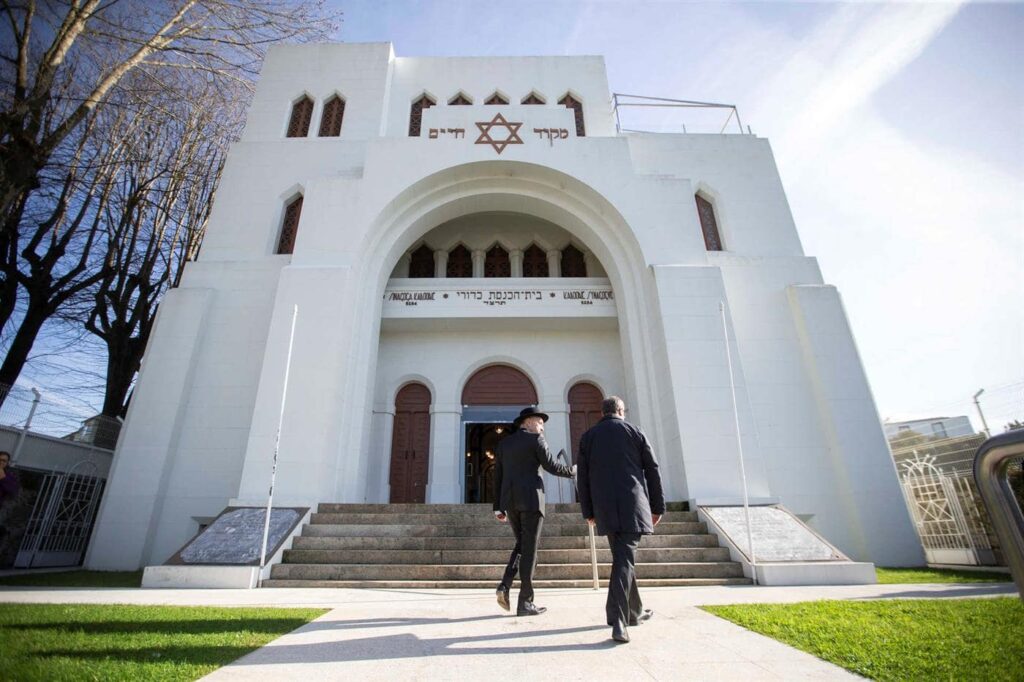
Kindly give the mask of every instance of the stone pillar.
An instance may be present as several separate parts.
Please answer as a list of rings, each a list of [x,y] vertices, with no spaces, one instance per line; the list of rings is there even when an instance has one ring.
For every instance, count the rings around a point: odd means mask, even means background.
[[[515,249],[509,252],[511,271],[511,277],[523,277],[523,260],[524,252],[519,249]]]
[[[545,426],[545,439],[553,455],[557,456],[560,449],[566,449],[566,459],[572,464],[568,446],[570,437],[568,411],[568,406],[564,404],[549,403],[539,406],[542,411],[549,415],[549,419]],[[568,503],[574,501],[573,485],[570,479],[554,476],[544,471],[547,504],[562,502]]]
[[[367,469],[368,473],[366,484],[366,498],[368,502],[386,503],[390,501],[390,460],[395,413],[393,406],[388,407],[380,405],[375,408],[372,416],[371,437],[372,448],[370,452],[370,465]]]
[[[411,259],[411,254],[406,252],[399,260],[396,269],[396,276],[400,278],[408,278],[410,273]]]
[[[549,277],[561,277],[561,251],[552,249],[546,253],[549,272]]]
[[[431,408],[431,444],[428,483],[426,493],[426,503],[459,503],[463,501],[462,460],[465,456],[461,446],[461,409],[459,405],[439,403]]]
[[[485,250],[474,250],[471,255],[472,261],[472,274],[474,278],[480,278],[484,277],[484,273],[486,254]]]
[[[441,250],[436,250],[434,253],[435,267],[435,278],[447,278],[447,263],[448,255],[447,251]]]
[[[584,259],[587,277],[594,277],[599,276],[599,274],[603,272],[603,268],[601,268],[597,259],[590,251],[584,251]]]

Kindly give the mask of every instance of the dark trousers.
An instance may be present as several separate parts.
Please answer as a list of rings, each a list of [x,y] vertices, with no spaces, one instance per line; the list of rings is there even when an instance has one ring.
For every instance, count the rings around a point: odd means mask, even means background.
[[[618,619],[624,626],[636,621],[642,611],[642,603],[637,587],[635,571],[636,552],[641,538],[640,533],[615,532],[607,536],[612,555],[612,563],[606,609],[608,625],[612,626]]]
[[[536,565],[537,551],[543,524],[543,517],[540,511],[508,511],[507,516],[515,536],[516,542],[501,582],[504,589],[510,589],[518,569],[520,576],[520,587],[518,603],[532,602],[534,598],[532,579]]]

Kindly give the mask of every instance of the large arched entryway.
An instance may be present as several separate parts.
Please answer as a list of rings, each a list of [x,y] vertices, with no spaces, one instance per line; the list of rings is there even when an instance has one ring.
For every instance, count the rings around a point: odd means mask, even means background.
[[[403,387],[396,396],[389,479],[390,489],[390,502],[395,503],[423,503],[428,479],[430,436],[430,414],[431,394],[427,387],[419,383],[412,383]]]
[[[463,418],[463,435],[465,447],[464,478],[464,501],[468,503],[485,503],[494,501],[493,480],[493,470],[498,443],[511,432],[513,420],[524,406],[538,404],[537,393],[532,381],[520,369],[507,365],[490,365],[477,371],[467,380],[462,392]]]

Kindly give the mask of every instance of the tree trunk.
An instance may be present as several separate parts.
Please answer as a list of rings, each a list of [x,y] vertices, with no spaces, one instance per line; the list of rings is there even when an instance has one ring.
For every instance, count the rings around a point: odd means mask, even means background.
[[[47,319],[54,313],[54,307],[48,302],[33,302],[30,297],[28,308],[24,318],[21,322],[0,368],[0,384],[13,386],[16,382],[27,361],[35,341]]]
[[[113,418],[125,416],[127,397],[132,385],[133,379],[141,358],[136,349],[142,347],[130,339],[125,348],[117,348],[118,344],[108,344],[108,358],[104,400],[102,410],[103,415]]]

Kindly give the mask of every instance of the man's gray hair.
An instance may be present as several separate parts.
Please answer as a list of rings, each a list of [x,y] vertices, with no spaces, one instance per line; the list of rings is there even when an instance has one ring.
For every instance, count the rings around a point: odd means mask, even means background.
[[[616,415],[620,408],[624,410],[625,405],[623,400],[617,396],[612,396],[605,398],[602,402],[602,414],[606,416],[609,415]]]

